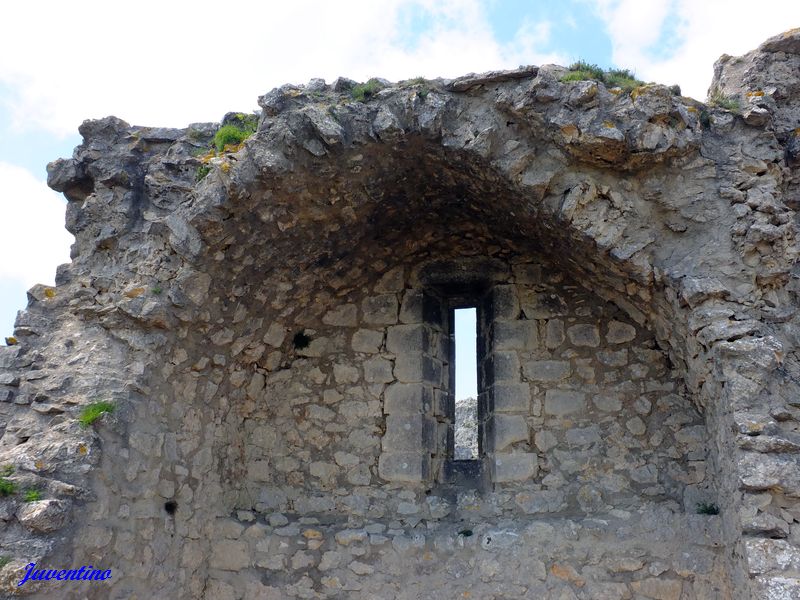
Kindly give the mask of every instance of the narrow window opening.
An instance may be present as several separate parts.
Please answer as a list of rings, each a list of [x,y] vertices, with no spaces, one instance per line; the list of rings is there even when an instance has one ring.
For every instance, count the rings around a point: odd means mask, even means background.
[[[479,456],[478,429],[479,416],[478,411],[477,320],[477,311],[475,307],[453,309],[455,359],[454,357],[455,384],[454,460],[477,460]]]

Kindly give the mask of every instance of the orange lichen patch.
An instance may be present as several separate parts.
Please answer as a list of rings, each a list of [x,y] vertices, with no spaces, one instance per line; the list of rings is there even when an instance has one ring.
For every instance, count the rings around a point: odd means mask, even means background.
[[[53,288],[47,287],[49,288],[45,288],[44,293],[47,299],[52,298],[56,296],[56,290]]]
[[[244,141],[241,142],[236,144],[231,144],[227,145],[223,148],[223,152],[228,153],[235,153],[242,149],[244,146]]]
[[[88,449],[86,445],[82,443],[78,445],[78,449],[77,450],[80,455],[85,455],[88,453]]]
[[[143,287],[138,287],[132,289],[125,292],[124,293],[125,296],[132,299],[137,297],[143,294],[147,290]]]
[[[630,95],[633,100],[636,100],[640,95],[644,93],[648,90],[648,86],[647,85],[643,85],[637,87],[632,90]]]
[[[41,460],[36,460],[34,463],[34,467],[38,470],[40,470],[44,468],[44,462]]]
[[[570,141],[577,139],[580,133],[578,127],[572,124],[568,124],[561,127],[560,129],[562,134]]]
[[[746,97],[763,97],[765,94],[765,92],[761,90],[758,90],[754,91],[750,91],[746,93]]]
[[[552,566],[550,570],[553,575],[561,579],[572,583],[578,587],[583,587],[585,584],[585,580],[579,576],[575,569],[571,565],[565,564],[559,564],[557,563]]]
[[[318,540],[323,538],[323,534],[319,531],[314,529],[307,529],[302,534],[306,539],[313,540]]]
[[[199,160],[204,164],[205,164],[209,163],[212,159],[216,157],[216,152],[214,149],[210,149],[208,152],[202,155],[198,156]]]
[[[425,552],[422,556],[423,560],[426,561],[432,561],[436,558],[435,557],[432,552]]]

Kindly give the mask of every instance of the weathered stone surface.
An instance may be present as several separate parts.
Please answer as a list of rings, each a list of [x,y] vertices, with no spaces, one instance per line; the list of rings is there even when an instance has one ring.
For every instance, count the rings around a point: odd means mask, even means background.
[[[50,165],[50,183],[68,196],[66,226],[75,236],[72,263],[59,268],[56,287],[35,286],[15,326],[16,346],[0,347],[0,473],[19,490],[0,499],[0,546],[11,562],[0,571],[1,594],[12,590],[27,562],[57,566],[55,553],[114,566],[108,597],[230,598],[427,597],[435,593],[488,598],[724,598],[736,594],[782,599],[797,596],[798,440],[797,194],[800,186],[799,32],[790,30],[741,59],[722,58],[715,69],[714,89],[738,98],[742,114],[696,101],[653,83],[628,92],[593,81],[563,82],[564,68],[548,65],[449,80],[373,81],[361,101],[353,80],[281,86],[260,98],[252,136],[237,148],[208,152],[219,124],[194,124],[185,129],[133,127],[115,117],[85,122],[74,157]],[[478,407],[470,410],[468,432],[454,429],[451,311],[465,305],[478,309]],[[113,401],[114,412],[84,428],[75,420],[86,403]],[[42,490],[44,501],[20,502],[28,487]],[[222,123],[234,124],[249,116],[231,112]]]

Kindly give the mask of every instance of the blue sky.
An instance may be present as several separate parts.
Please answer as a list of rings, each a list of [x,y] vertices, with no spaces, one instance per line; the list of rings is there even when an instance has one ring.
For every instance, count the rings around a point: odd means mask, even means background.
[[[800,24],[800,1],[762,0],[755,11],[745,0],[418,0],[296,0],[292,3],[228,1],[225,6],[206,0],[73,1],[8,2],[0,11],[4,23],[28,24],[5,28],[0,39],[0,223],[4,235],[0,251],[0,340],[12,332],[15,313],[25,305],[25,291],[36,282],[52,284],[56,266],[69,260],[70,235],[63,229],[65,200],[44,186],[46,162],[70,155],[80,139],[76,132],[81,120],[113,114],[137,125],[184,126],[197,121],[218,121],[227,110],[255,110],[257,97],[284,82],[303,83],[316,76],[331,81],[341,74],[361,81],[377,75],[394,81],[418,76],[445,77],[528,64],[569,63],[577,59],[634,70],[641,79],[682,86],[684,94],[703,99],[711,78],[713,61],[721,54],[743,54],[770,36]]]

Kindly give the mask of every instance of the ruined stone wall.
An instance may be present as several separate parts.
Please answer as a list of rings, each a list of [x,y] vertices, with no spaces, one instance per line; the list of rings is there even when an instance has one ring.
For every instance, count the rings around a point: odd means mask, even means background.
[[[17,494],[0,498],[3,592],[49,597],[58,583],[15,585],[29,561],[52,567],[92,564],[114,569],[111,584],[60,585],[62,597],[105,597],[258,598],[266,597],[415,598],[443,588],[484,598],[792,598],[800,588],[800,515],[797,225],[793,121],[797,104],[792,77],[749,91],[748,76],[720,67],[716,82],[749,103],[741,115],[675,95],[665,86],[647,85],[628,95],[590,81],[562,83],[556,66],[389,86],[368,103],[353,101],[348,80],[279,88],[262,97],[258,131],[240,147],[215,156],[204,179],[197,168],[217,126],[197,123],[184,130],[132,127],[116,118],[85,122],[76,155],[49,166],[49,183],[68,197],[67,227],[76,237],[71,264],[59,268],[55,288],[34,287],[16,325],[17,346],[0,348],[0,466],[12,465],[11,482],[44,490],[43,500],[25,504]],[[449,359],[444,311],[448,288],[482,293],[482,444],[485,451],[476,477],[450,476],[447,453]],[[797,32],[789,32],[742,59],[764,67],[795,61]],[[94,400],[115,401],[116,410],[87,429],[76,422],[81,408]],[[697,503],[717,504],[720,515],[697,514]]]

